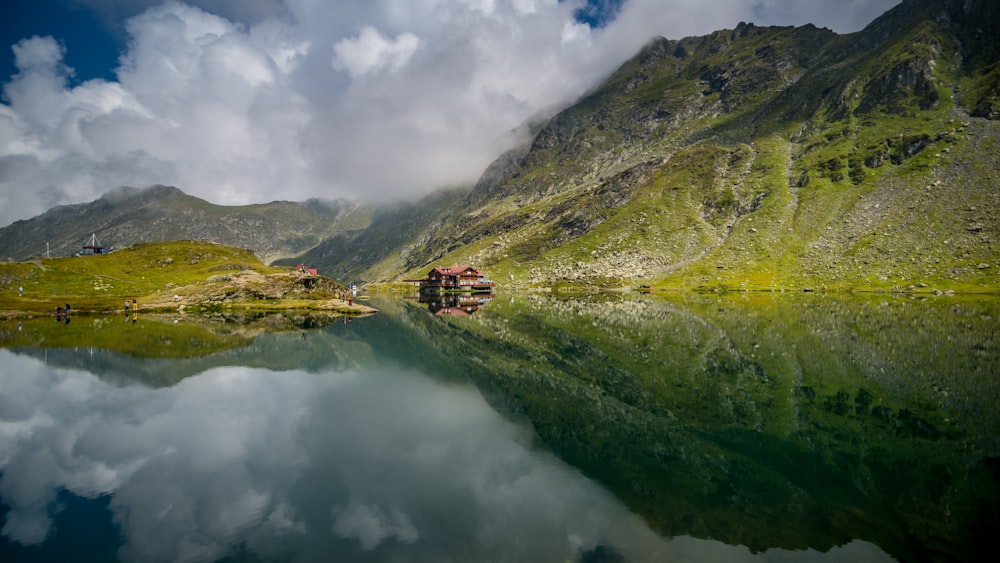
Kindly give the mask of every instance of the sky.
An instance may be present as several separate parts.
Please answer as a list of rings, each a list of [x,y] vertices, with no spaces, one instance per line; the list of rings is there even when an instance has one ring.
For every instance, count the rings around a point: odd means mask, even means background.
[[[734,27],[742,21],[763,25],[815,25],[843,33],[857,31],[900,0],[430,0],[169,0],[15,0],[4,3],[0,28],[0,166],[0,227],[37,215],[54,206],[91,201],[117,186],[171,185],[217,204],[230,205],[313,198],[388,201],[417,198],[439,188],[472,185],[490,162],[525,138],[526,123],[553,114],[599,83],[655,35],[676,39]]]

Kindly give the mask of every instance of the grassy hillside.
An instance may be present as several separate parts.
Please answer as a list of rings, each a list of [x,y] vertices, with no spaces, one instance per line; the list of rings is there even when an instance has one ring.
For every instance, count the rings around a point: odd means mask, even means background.
[[[176,309],[181,306],[215,310],[223,308],[246,307],[261,309],[309,308],[358,313],[368,308],[348,305],[342,301],[345,288],[326,277],[301,274],[292,269],[266,266],[249,250],[196,241],[174,241],[162,243],[144,243],[104,255],[41,259],[30,262],[0,264],[0,310],[7,316],[53,312],[55,308],[69,303],[73,310],[81,312],[122,311],[125,300],[137,299],[141,310]],[[18,295],[18,288],[23,288],[23,295]]]
[[[860,32],[842,36],[810,26],[762,28],[747,24],[701,37],[653,41],[599,88],[551,120],[501,173],[483,178],[470,195],[416,244],[399,250],[398,267],[384,277],[413,277],[433,264],[470,263],[487,270],[499,283],[512,287],[583,285],[600,287],[647,284],[663,287],[714,290],[774,290],[795,289],[995,292],[1000,286],[1000,219],[998,202],[1000,115],[990,110],[1000,89],[996,67],[1000,57],[990,3],[943,0],[907,0]]]

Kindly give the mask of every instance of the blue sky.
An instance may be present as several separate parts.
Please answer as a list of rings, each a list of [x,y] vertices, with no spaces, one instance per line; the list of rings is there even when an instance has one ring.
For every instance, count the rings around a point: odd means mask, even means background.
[[[577,9],[574,13],[576,21],[587,24],[593,28],[601,28],[613,21],[618,14],[625,0],[587,0],[586,4]]]
[[[899,0],[436,0],[167,0],[14,0],[3,7],[0,58],[0,226],[36,215],[56,205],[89,201],[118,186],[171,185],[218,204],[238,204],[314,197],[383,200],[418,197],[440,187],[471,185],[498,154],[523,140],[524,124],[559,109],[602,80],[655,35],[677,38],[734,27],[743,20],[763,25],[814,24],[841,32],[857,31]]]
[[[97,13],[90,9],[65,0],[12,0],[3,9],[3,21],[0,25],[0,44],[4,45],[0,61],[0,78],[5,83],[16,71],[10,46],[22,39],[34,35],[56,37],[67,49],[66,63],[73,68],[80,79],[101,78],[110,80],[114,78],[113,70],[117,65],[119,51],[124,45],[114,39],[100,19]]]
[[[143,4],[154,5],[159,2],[126,2],[117,9],[91,7],[78,0],[12,0],[4,10],[3,22],[0,26],[0,45],[4,46],[3,55],[0,59],[0,79],[5,82],[16,72],[14,61],[7,48],[22,39],[34,35],[55,37],[66,49],[65,64],[74,69],[73,84],[94,78],[114,80],[120,51],[125,48],[125,32],[123,18],[132,16],[141,11]],[[615,18],[625,0],[587,0],[586,4],[573,11],[575,20],[595,28],[602,27]],[[259,18],[262,12],[255,12],[250,18]],[[256,22],[244,19],[243,23],[251,24]]]

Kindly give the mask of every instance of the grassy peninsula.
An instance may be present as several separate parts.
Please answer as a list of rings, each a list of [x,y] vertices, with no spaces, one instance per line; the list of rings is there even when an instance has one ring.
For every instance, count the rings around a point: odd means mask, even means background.
[[[348,302],[348,288],[326,277],[304,273],[288,267],[271,267],[264,264],[249,250],[200,241],[173,241],[139,244],[104,255],[64,257],[0,264],[0,316],[8,318],[52,314],[56,308],[69,304],[74,313],[101,314],[123,311],[125,302],[134,300],[140,312],[165,312],[314,311],[326,314],[359,315],[376,312],[369,307]]]

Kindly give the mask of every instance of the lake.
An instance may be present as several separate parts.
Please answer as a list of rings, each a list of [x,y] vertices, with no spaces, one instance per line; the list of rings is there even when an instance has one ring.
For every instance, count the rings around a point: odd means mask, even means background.
[[[457,303],[372,298],[379,315],[354,319],[299,316],[73,317],[71,324],[44,318],[0,322],[0,561],[853,561],[975,560],[987,557],[1000,524],[1000,300],[986,297],[788,294],[691,294],[609,295],[567,299],[531,294]]]

